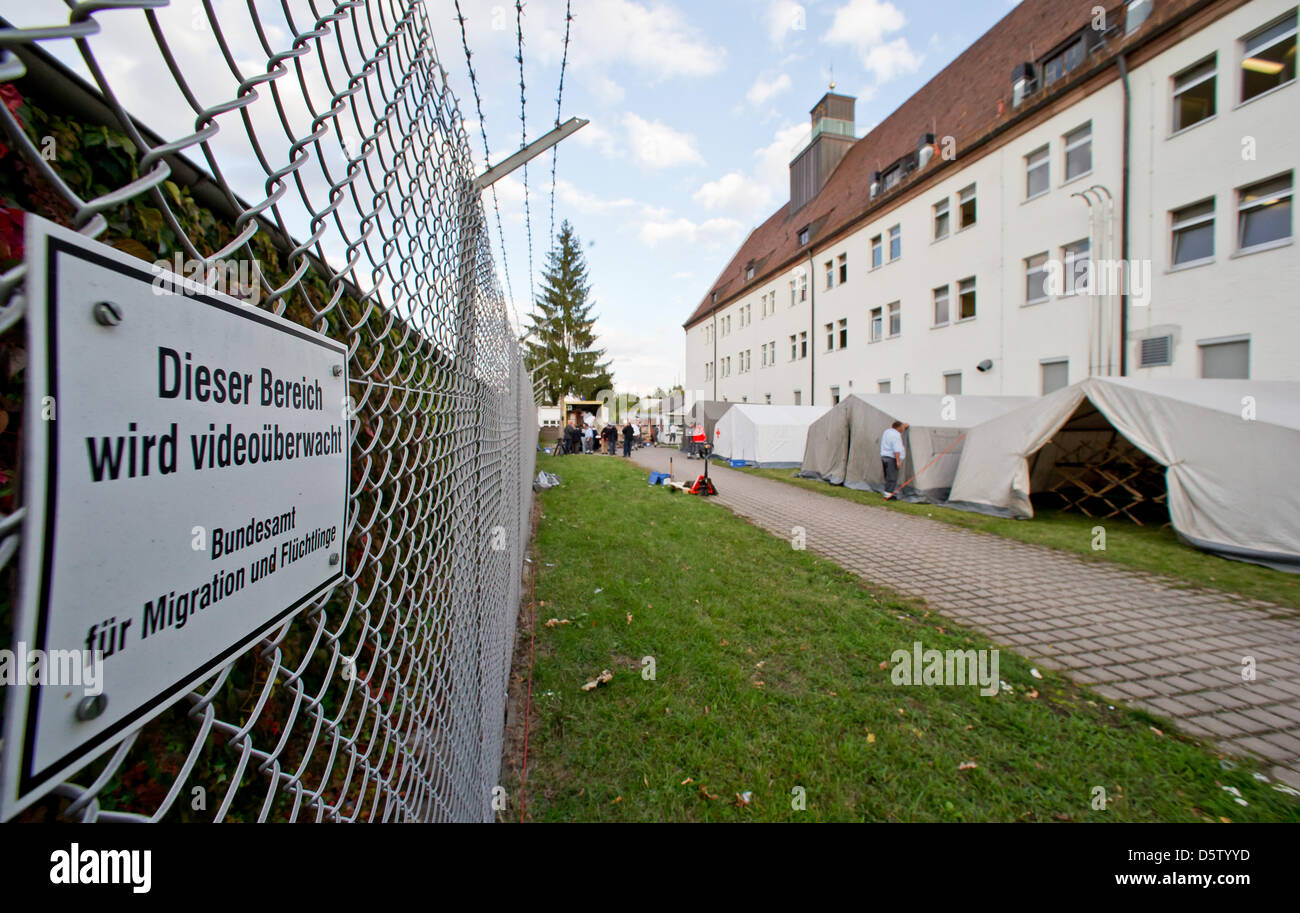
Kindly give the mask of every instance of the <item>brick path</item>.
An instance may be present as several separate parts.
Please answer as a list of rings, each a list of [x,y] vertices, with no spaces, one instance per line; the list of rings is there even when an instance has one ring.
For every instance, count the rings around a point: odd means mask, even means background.
[[[1089,562],[1069,554],[810,491],[778,481],[714,466],[710,471],[720,490],[719,502],[777,536],[790,540],[794,527],[804,527],[807,548],[866,578],[910,597],[920,597],[938,611],[1047,668],[1058,669],[1100,695],[1174,719],[1186,732],[1215,741],[1229,752],[1256,754],[1272,763],[1274,776],[1300,789],[1300,612],[1207,590],[1182,587],[1169,580],[1116,564]],[[666,471],[672,455],[678,480],[700,474],[703,465],[667,449],[635,451],[634,459],[648,469]],[[1242,682],[1242,658],[1256,658],[1257,680]]]

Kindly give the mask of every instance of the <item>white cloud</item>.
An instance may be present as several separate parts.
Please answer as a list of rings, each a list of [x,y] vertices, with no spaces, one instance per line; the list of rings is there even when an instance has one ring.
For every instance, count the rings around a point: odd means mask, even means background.
[[[913,51],[905,38],[900,37],[888,43],[871,48],[863,60],[864,66],[873,73],[879,83],[884,83],[898,76],[914,72],[920,67],[922,57]]]
[[[718,180],[704,184],[694,195],[694,200],[709,210],[719,209],[736,213],[751,214],[769,204],[772,198],[772,189],[761,182],[737,172],[731,172]]]
[[[586,4],[573,21],[569,62],[577,68],[597,70],[612,64],[625,64],[658,81],[672,78],[709,76],[722,71],[726,51],[700,34],[681,11],[672,6],[660,3],[650,6],[628,0],[601,0],[597,3]],[[554,16],[540,10],[534,14],[534,21],[560,22],[563,18],[563,5],[557,4]],[[553,41],[546,41],[547,57],[558,50]]]
[[[573,135],[573,141],[585,147],[592,148],[598,148],[605,156],[613,156],[617,153],[618,145],[615,136],[594,121],[589,123]]]
[[[803,6],[793,0],[770,0],[764,17],[769,37],[773,44],[781,45],[788,33],[805,31],[807,27],[807,13]]]
[[[625,96],[625,91],[621,85],[604,74],[597,74],[589,82],[589,91],[598,103],[605,106],[613,106],[622,102]]]
[[[907,21],[902,11],[886,0],[850,0],[836,10],[831,27],[822,38],[828,44],[848,46],[857,53],[864,67],[874,75],[879,84],[903,74],[915,71],[923,59],[912,50],[905,36],[889,38],[904,27]]]
[[[750,104],[756,107],[762,106],[776,96],[790,89],[792,84],[789,74],[782,73],[773,79],[767,81],[760,75],[748,91],[746,97]]]
[[[670,221],[650,221],[643,224],[640,231],[641,240],[648,245],[653,246],[666,241],[678,241],[692,244],[703,243],[716,246],[726,240],[734,238],[743,228],[742,224],[734,219],[724,218],[711,219],[701,223],[696,223],[684,218],[680,218]]]
[[[795,124],[784,127],[777,131],[770,144],[755,151],[755,179],[775,191],[783,187],[788,190],[789,165],[794,147],[809,134],[809,127],[805,124]]]
[[[698,151],[694,137],[687,133],[678,131],[659,122],[650,122],[634,114],[629,113],[624,116],[622,123],[627,133],[633,159],[641,166],[652,169],[660,169],[689,164],[703,164],[704,160]]]

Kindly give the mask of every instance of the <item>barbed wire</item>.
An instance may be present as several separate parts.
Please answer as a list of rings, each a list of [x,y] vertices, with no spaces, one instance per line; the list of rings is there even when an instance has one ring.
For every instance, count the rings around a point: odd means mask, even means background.
[[[484,168],[490,168],[492,164],[477,76],[472,63],[472,53],[468,46],[465,23],[467,19],[463,14],[458,0],[453,0],[460,29],[461,38],[477,114],[484,151]],[[496,188],[492,184],[491,193],[502,259],[502,268],[506,285],[506,289],[515,318],[518,331],[522,332],[522,325],[514,298],[508,263],[503,227]]]
[[[566,0],[565,15],[565,30],[562,57],[557,95],[557,104],[555,124],[556,129],[560,126],[561,120],[564,81],[567,65],[567,56],[570,40],[570,29],[573,18],[571,11],[571,0]],[[550,198],[550,230],[548,242],[553,248],[555,242],[555,203],[557,179],[558,149],[558,144],[553,147],[552,180]]]
[[[522,26],[523,4],[522,0],[516,0],[517,47],[518,51],[516,59],[519,65],[520,80],[521,128],[521,149],[527,146],[526,99]],[[527,161],[523,164],[524,206],[528,253],[528,261],[530,300],[530,309],[536,299],[533,257],[533,245],[530,210],[530,196]]]

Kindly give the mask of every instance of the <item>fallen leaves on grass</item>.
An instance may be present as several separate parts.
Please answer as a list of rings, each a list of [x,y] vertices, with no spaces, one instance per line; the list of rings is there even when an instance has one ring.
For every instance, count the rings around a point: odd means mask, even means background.
[[[737,806],[744,807],[750,805],[753,800],[753,796],[752,791],[747,791],[743,793],[736,793]]]
[[[626,617],[627,619],[627,625],[629,626],[631,625],[633,616],[632,613],[627,613]]]
[[[1026,694],[1027,699],[1036,700],[1039,696],[1039,692],[1035,689],[1031,688]]]
[[[719,796],[714,794],[709,793],[705,785],[700,785],[700,792],[702,797],[708,800],[715,800],[719,798]]]
[[[963,771],[977,768],[978,764],[973,761],[966,761],[959,764],[958,770]]]
[[[867,740],[868,744],[876,742],[876,738],[875,734],[868,732],[867,735]]]
[[[612,680],[613,674],[610,670],[605,669],[594,679],[589,681],[581,687],[583,691],[591,691],[598,687],[600,684],[607,683]]]
[[[680,785],[688,785],[694,783],[694,778],[688,777],[682,781]]]
[[[572,623],[569,619],[550,618],[545,624],[546,627],[551,628],[560,625],[567,625]]]

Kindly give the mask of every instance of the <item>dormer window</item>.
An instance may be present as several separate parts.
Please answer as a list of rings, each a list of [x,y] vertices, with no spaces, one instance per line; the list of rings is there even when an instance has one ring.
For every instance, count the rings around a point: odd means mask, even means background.
[[[755,275],[755,267],[751,265],[746,270],[746,281],[752,281]]]
[[[901,179],[902,175],[902,166],[896,165],[885,172],[883,178],[884,189],[888,191],[897,185]]]
[[[1085,44],[1083,36],[1080,36],[1044,60],[1041,67],[1044,87],[1051,84],[1079,66],[1083,62],[1085,55]]]
[[[807,245],[809,241],[809,228],[806,227],[798,232],[798,243],[800,247]]]

